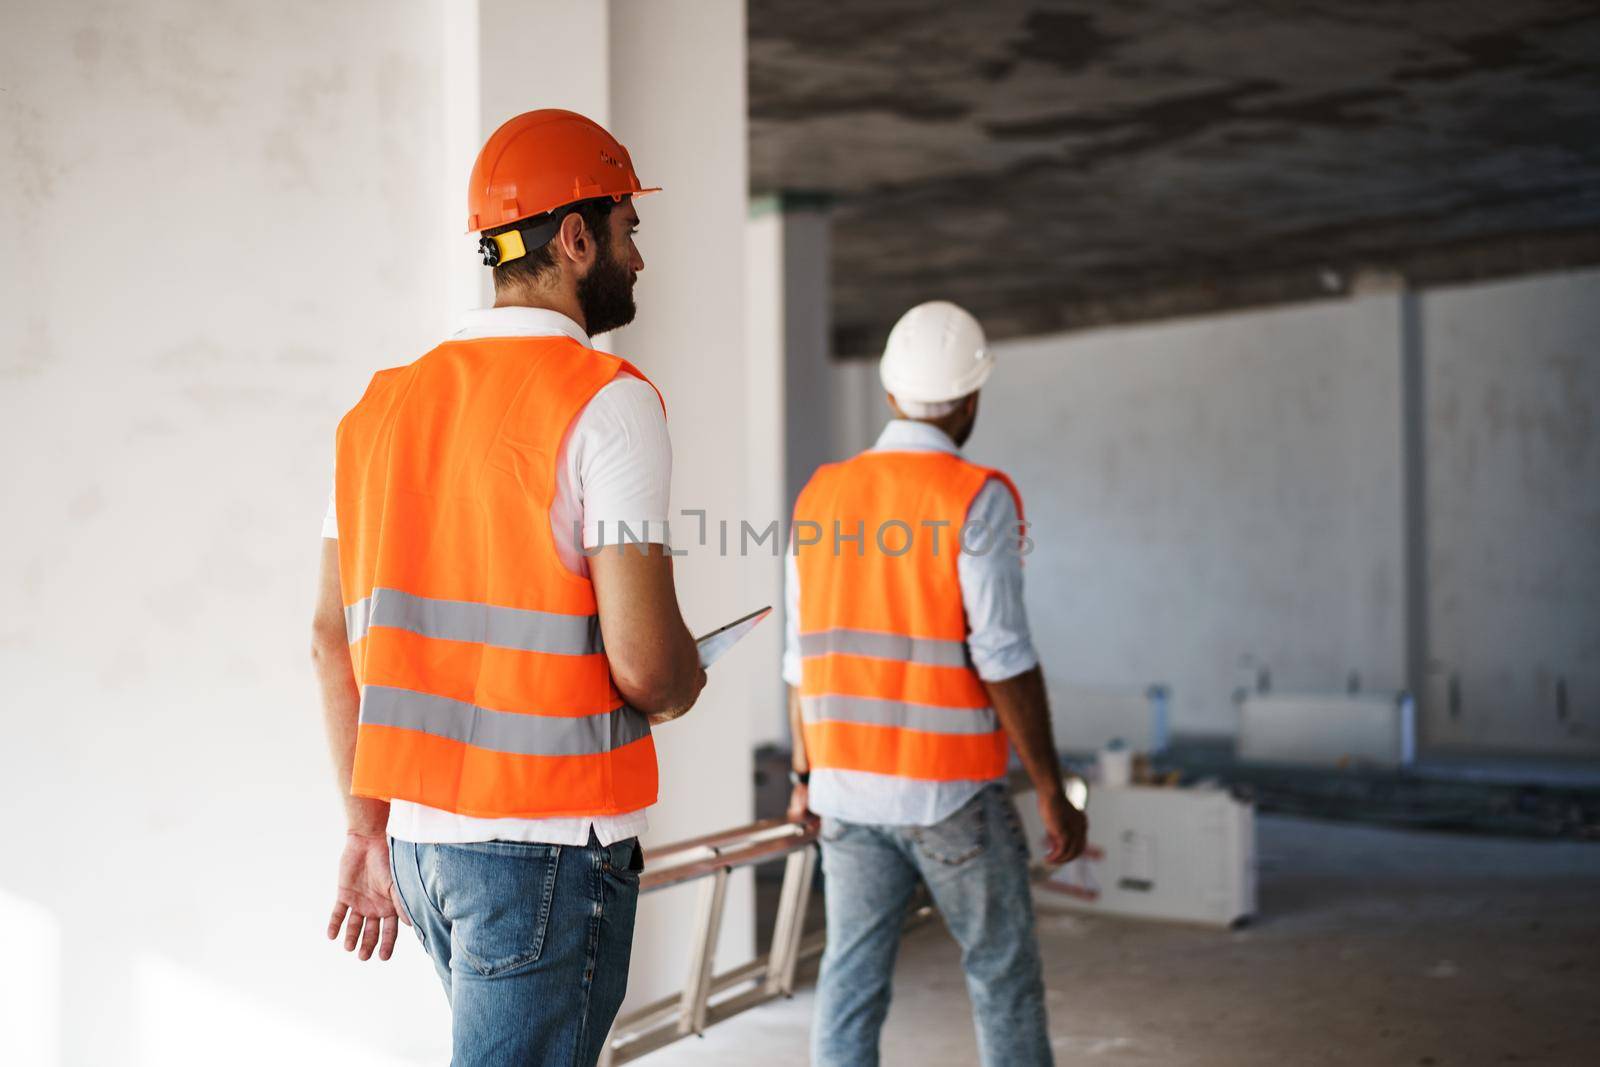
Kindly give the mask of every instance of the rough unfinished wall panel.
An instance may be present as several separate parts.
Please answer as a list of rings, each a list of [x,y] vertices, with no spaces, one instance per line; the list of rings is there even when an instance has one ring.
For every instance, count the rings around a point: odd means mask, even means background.
[[[1431,743],[1476,749],[1591,753],[1600,751],[1600,341],[1600,270],[1430,292],[1422,302],[1425,361],[1429,623],[1431,660],[1423,736]]]

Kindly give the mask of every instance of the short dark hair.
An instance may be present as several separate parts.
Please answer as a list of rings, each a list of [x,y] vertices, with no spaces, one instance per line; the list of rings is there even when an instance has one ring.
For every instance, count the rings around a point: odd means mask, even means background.
[[[554,238],[544,245],[530,250],[523,256],[492,268],[496,290],[544,283],[556,266]],[[617,202],[609,196],[579,201],[575,210],[593,235],[602,258],[609,251],[610,241],[609,217]],[[484,231],[486,236],[492,236],[542,221],[540,216],[536,216]]]

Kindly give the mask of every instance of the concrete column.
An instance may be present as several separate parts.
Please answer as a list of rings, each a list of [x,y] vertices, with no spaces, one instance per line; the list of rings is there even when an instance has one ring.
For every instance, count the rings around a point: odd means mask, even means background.
[[[789,492],[785,471],[786,390],[785,386],[786,346],[784,333],[786,318],[783,215],[753,203],[745,235],[745,305],[746,411],[753,429],[746,475],[746,490],[754,521],[760,515],[764,523],[777,520],[780,542],[786,535]],[[784,618],[783,569],[781,555],[775,566],[763,567],[759,598],[775,607],[771,621],[745,640],[759,643],[760,654],[771,662],[781,661]],[[777,677],[756,692],[771,696],[773,711],[752,721],[752,744],[785,743],[787,735],[783,680]]]
[[[1425,346],[1420,294],[1408,288],[1399,295],[1400,327],[1402,458],[1406,577],[1405,680],[1414,701],[1419,749],[1436,739],[1429,737],[1430,718],[1439,710],[1437,688],[1433,683],[1429,613],[1430,598],[1428,560],[1427,412]]]
[[[828,204],[824,198],[783,194],[759,197],[750,204],[746,233],[747,349],[749,353],[751,414],[770,421],[774,428],[765,471],[757,472],[751,488],[752,498],[778,519],[785,533],[796,495],[818,463],[833,459],[833,426],[840,416],[835,402],[833,372],[829,359],[831,319]],[[788,731],[781,678],[771,684],[779,702],[777,714],[758,723],[756,741],[788,744]],[[771,585],[777,627],[764,637],[780,660],[784,620],[781,566]]]
[[[1425,660],[1425,564],[1423,534],[1420,382],[1413,296],[1403,275],[1387,270],[1364,270],[1352,277],[1349,358],[1364,366],[1365,389],[1377,388],[1376,396],[1393,398],[1351,430],[1348,437],[1352,469],[1357,475],[1351,515],[1367,528],[1363,555],[1374,569],[1372,594],[1347,621],[1352,642],[1352,662],[1368,664],[1369,675],[1362,677],[1363,688],[1378,690],[1406,688],[1421,701],[1421,670]]]
[[[630,151],[642,179],[665,190],[640,201],[640,246],[646,265],[638,284],[639,319],[613,336],[610,346],[649,373],[664,393],[674,445],[673,508],[705,511],[705,544],[696,520],[675,522],[672,540],[689,554],[676,561],[677,585],[686,618],[701,633],[769,601],[773,560],[765,548],[740,556],[740,520],[765,525],[750,496],[751,473],[771,451],[771,443],[751,445],[772,430],[747,412],[747,360],[744,342],[744,218],[747,199],[744,6],[739,0],[704,0],[690,5],[615,0],[609,5],[610,126]],[[662,770],[662,802],[652,813],[651,841],[663,842],[747,821],[752,813],[751,723],[770,716],[775,659],[754,646],[738,648],[713,668],[710,684],[691,715],[657,732]],[[655,894],[640,907],[629,996],[636,1004],[681,986],[686,964],[693,889]],[[753,950],[753,903],[747,873],[729,885],[718,966],[747,959]],[[720,547],[725,522],[729,547]]]
[[[751,204],[750,236],[764,245],[770,260],[762,267],[776,275],[778,303],[773,341],[780,346],[782,361],[783,418],[786,432],[782,507],[791,510],[797,493],[818,464],[835,458],[833,426],[841,420],[834,393],[831,366],[831,246],[828,207],[826,200],[791,193],[761,198]]]

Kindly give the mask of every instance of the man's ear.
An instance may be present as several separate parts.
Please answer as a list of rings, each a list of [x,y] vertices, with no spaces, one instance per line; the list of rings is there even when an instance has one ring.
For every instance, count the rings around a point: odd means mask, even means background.
[[[579,267],[585,266],[595,255],[595,237],[589,231],[581,214],[575,210],[563,219],[556,238],[565,257]]]

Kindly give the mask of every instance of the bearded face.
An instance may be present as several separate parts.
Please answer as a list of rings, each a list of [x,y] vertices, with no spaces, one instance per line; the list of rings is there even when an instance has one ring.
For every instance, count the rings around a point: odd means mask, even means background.
[[[577,283],[576,296],[584,316],[588,332],[592,335],[600,335],[630,323],[637,313],[633,294],[634,276],[629,266],[615,255],[608,219],[607,224],[596,228],[597,257],[594,266]]]

